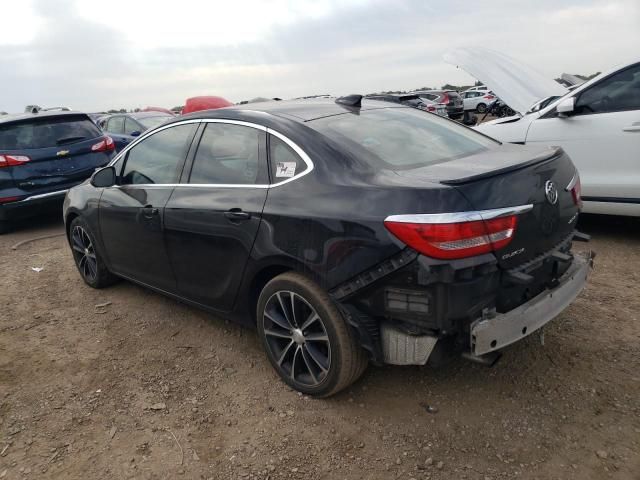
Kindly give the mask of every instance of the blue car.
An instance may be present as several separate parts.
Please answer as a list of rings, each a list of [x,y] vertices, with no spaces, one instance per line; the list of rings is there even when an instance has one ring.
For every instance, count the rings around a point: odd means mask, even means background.
[[[14,220],[31,216],[49,207],[60,208],[67,190],[89,178],[96,169],[107,164],[114,154],[114,142],[99,129],[85,113],[67,111],[44,112],[0,116],[0,234],[10,230]]]
[[[147,129],[153,128],[175,117],[165,113],[153,111],[141,112],[123,114],[116,114],[100,118],[97,123],[115,142],[116,151],[119,151],[127,145]]]

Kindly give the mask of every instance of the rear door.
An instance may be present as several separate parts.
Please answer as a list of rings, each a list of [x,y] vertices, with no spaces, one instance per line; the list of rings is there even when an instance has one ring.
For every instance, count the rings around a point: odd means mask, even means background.
[[[172,266],[176,274],[178,291],[185,297],[221,311],[231,311],[257,233],[268,191],[268,177],[265,128],[257,125],[238,124],[231,121],[207,122],[190,167],[186,169],[182,184],[175,189],[166,207],[165,214],[166,242]]]
[[[565,118],[558,117],[553,110],[531,124],[526,138],[527,143],[537,143],[562,146],[576,164],[581,176],[583,197],[585,201],[640,204],[640,64],[636,64],[603,79],[576,95],[574,114]]]
[[[9,168],[11,177],[16,188],[35,195],[40,191],[48,191],[65,188],[77,184],[89,177],[95,169],[104,165],[110,160],[110,152],[97,151],[97,146],[103,139],[99,128],[84,114],[66,114],[58,116],[50,115],[36,116],[15,122],[0,125],[0,154],[16,155],[29,158],[25,163]]]
[[[169,292],[176,292],[175,278],[170,266],[164,240],[165,221],[164,208],[181,174],[185,159],[197,129],[197,123],[185,123],[162,129],[143,139],[129,150],[124,157],[116,186],[104,189],[99,206],[99,218],[101,235],[110,265],[114,272]]]

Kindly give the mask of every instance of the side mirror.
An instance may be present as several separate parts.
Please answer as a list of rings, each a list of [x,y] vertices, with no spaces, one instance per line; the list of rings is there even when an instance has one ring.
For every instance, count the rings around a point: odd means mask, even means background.
[[[563,100],[557,105],[556,109],[560,118],[564,118],[568,117],[570,113],[574,112],[575,106],[575,97],[570,97]]]
[[[130,133],[131,136],[136,137],[141,135],[141,132],[139,131],[134,131]]]
[[[103,188],[110,187],[116,184],[116,171],[114,166],[108,166],[96,171],[93,175],[90,182],[92,186],[99,188]]]

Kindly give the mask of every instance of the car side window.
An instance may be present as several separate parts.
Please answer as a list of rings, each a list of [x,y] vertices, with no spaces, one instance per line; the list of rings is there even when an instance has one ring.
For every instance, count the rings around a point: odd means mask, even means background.
[[[141,127],[139,123],[134,120],[130,118],[126,118],[124,128],[124,132],[126,135],[130,135],[134,132],[142,132],[144,129]]]
[[[185,158],[197,127],[197,124],[190,123],[171,127],[160,131],[142,140],[127,152],[123,171],[119,184],[124,185],[147,184],[167,184],[176,183],[179,175],[182,164]]]
[[[301,173],[307,169],[307,165],[297,153],[287,144],[282,140],[274,135],[270,135],[269,142],[269,153],[271,169],[271,183],[278,183]]]
[[[575,114],[579,115],[634,110],[640,110],[640,64],[635,65],[619,72],[590,87],[580,94],[576,101],[575,109]]]
[[[231,185],[265,183],[260,172],[266,170],[261,167],[260,156],[260,144],[265,142],[264,133],[260,130],[246,126],[222,123],[207,123],[199,144],[195,157],[189,180],[193,184],[210,184]]]
[[[107,131],[111,133],[118,134],[122,134],[124,130],[124,117],[120,116],[116,117],[113,117],[108,120],[107,125]]]

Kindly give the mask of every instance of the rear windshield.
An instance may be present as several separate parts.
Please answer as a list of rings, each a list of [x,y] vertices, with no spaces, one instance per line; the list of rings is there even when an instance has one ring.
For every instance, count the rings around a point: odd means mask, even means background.
[[[397,170],[419,168],[474,154],[489,149],[498,143],[467,128],[432,114],[409,108],[385,108],[363,111],[358,114],[344,114],[321,118],[308,122],[314,128],[336,142],[349,153],[371,165],[375,169],[386,169]]]
[[[148,129],[155,127],[175,117],[171,116],[152,116],[148,117],[138,118],[137,121],[141,124]]]
[[[97,126],[87,117],[83,115],[79,116],[47,117],[36,118],[0,126],[0,150],[20,150],[56,147],[95,138],[102,135]]]

